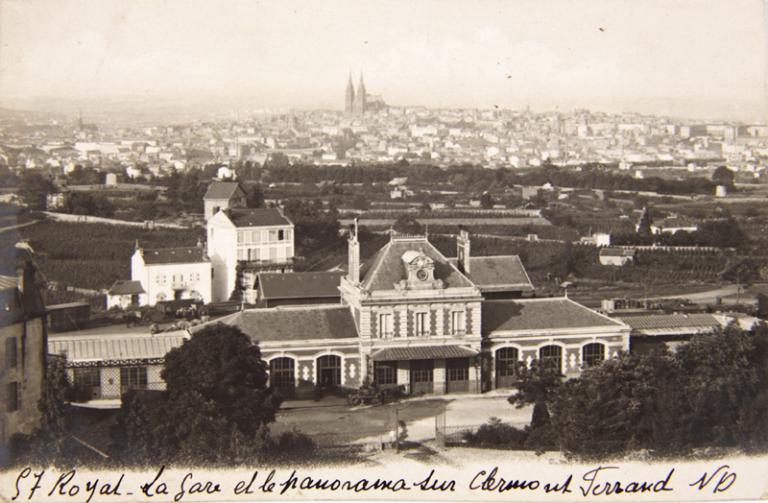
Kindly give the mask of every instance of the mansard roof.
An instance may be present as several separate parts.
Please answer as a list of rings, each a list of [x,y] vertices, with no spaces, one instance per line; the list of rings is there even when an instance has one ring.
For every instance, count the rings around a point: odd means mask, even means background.
[[[224,210],[224,212],[236,227],[252,227],[275,226],[292,225],[292,222],[286,217],[276,208],[232,208]]]
[[[502,331],[552,330],[575,328],[606,327],[627,327],[623,323],[600,314],[567,298],[550,298],[484,301],[482,305],[482,330],[483,334],[489,335],[493,332]]]
[[[208,186],[205,196],[204,194],[204,199],[211,199],[220,200],[224,199],[229,200],[239,189],[244,195],[244,191],[238,182],[232,182],[214,181]]]
[[[424,255],[431,259],[435,264],[434,274],[435,280],[442,280],[446,287],[473,287],[472,282],[463,274],[423,236],[398,236],[391,239],[361,271],[361,284],[363,288],[370,291],[377,290],[394,290],[394,284],[408,278],[402,256],[409,251],[414,251]]]
[[[255,342],[270,342],[332,339],[350,339],[358,337],[357,330],[349,306],[302,306],[300,307],[281,307],[265,309],[253,309],[241,311],[215,321],[238,327]],[[204,324],[190,329],[193,333],[208,324]]]

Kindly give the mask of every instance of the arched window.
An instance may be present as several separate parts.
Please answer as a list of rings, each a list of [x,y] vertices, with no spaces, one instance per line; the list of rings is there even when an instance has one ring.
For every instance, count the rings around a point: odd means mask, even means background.
[[[539,351],[539,358],[543,366],[556,370],[562,374],[562,347],[555,345],[543,346]]]
[[[270,382],[271,386],[280,390],[288,391],[292,392],[295,387],[295,363],[293,359],[288,357],[279,357],[271,360],[270,363]]]
[[[496,386],[500,388],[513,386],[515,381],[519,362],[519,353],[516,348],[506,347],[497,350],[495,354],[496,382]]]
[[[337,386],[341,385],[341,357],[334,355],[325,355],[317,358],[317,385],[322,387]]]
[[[605,346],[600,343],[591,343],[583,346],[582,351],[582,363],[585,368],[592,367],[601,364],[605,358]]]

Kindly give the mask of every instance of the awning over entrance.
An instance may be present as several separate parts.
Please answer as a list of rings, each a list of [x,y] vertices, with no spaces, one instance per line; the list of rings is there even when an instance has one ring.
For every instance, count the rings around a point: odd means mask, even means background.
[[[465,347],[452,345],[442,345],[438,346],[419,346],[388,348],[380,350],[372,354],[373,361],[419,360],[457,358],[476,356],[478,352]]]

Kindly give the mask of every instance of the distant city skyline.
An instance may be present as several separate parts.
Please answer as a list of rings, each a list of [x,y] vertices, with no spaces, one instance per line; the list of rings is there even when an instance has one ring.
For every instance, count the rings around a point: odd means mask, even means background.
[[[365,73],[367,92],[381,95],[389,105],[440,108],[502,108],[569,111],[575,108],[764,123],[766,114],[764,10],[762,0],[663,0],[503,1],[329,2],[153,1],[0,1],[0,106],[34,105],[39,96],[46,102],[87,103],[115,102],[124,97],[148,106],[325,109],[343,110],[348,73]]]

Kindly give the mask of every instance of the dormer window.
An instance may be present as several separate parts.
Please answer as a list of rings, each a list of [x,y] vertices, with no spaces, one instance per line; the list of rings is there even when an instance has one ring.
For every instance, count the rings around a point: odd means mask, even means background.
[[[433,260],[421,252],[414,250],[409,250],[404,253],[401,258],[406,271],[406,278],[394,286],[398,289],[424,289],[443,288],[443,281],[435,279],[434,275],[435,269],[435,264]]]

